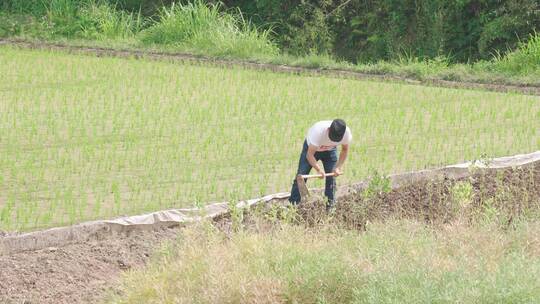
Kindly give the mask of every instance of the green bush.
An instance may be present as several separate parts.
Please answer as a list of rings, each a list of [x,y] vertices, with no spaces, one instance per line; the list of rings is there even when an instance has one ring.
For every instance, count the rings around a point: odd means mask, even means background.
[[[44,24],[46,24],[46,28],[48,29],[47,34],[54,36],[59,35],[69,37],[75,37],[80,30],[80,23],[77,17],[78,3],[70,0],[50,0],[45,6]]]
[[[36,36],[38,32],[42,32],[42,24],[38,21],[31,15],[15,14],[7,14],[0,12],[0,37],[25,36]]]
[[[274,38],[285,53],[296,56],[327,54],[332,53],[335,35],[327,18],[327,14],[333,7],[336,1],[330,0],[318,0],[308,1],[288,0],[284,1],[268,0],[224,0],[225,6],[230,7],[239,8],[247,16],[257,24],[264,26],[271,25],[273,28]]]
[[[497,56],[494,61],[494,65],[495,69],[511,74],[518,74],[523,75],[533,73],[540,73],[540,35],[536,34],[531,35],[529,40],[525,43],[520,43],[519,47],[515,51],[508,53],[504,56]]]
[[[43,15],[46,10],[46,1],[38,0],[3,0],[0,4],[0,10],[12,13],[21,14]]]
[[[4,4],[4,10],[8,11],[0,21],[0,35],[9,36],[18,36],[25,35],[44,38],[57,37],[92,39],[115,38],[125,38],[133,35],[141,30],[144,24],[143,17],[138,13],[132,13],[117,9],[116,6],[105,0],[68,0],[30,1],[26,2],[14,0],[9,0],[9,4]]]
[[[245,58],[260,55],[275,55],[279,52],[277,48],[269,39],[269,31],[261,31],[243,18],[240,12],[236,14],[229,14],[220,12],[220,6],[211,4],[207,5],[200,1],[186,4],[173,4],[168,8],[163,8],[160,13],[158,21],[149,28],[143,31],[141,35],[141,41],[145,44],[155,44],[168,45],[198,53],[202,53],[220,56],[231,56],[239,58]]]
[[[240,11],[259,27],[272,27],[273,39],[284,53],[298,56],[327,55],[354,63],[375,63],[382,60],[396,60],[404,52],[422,60],[443,55],[453,62],[468,63],[480,60],[489,60],[494,54],[516,49],[519,43],[540,27],[540,4],[539,0],[463,1],[421,0],[349,0],[345,1],[323,0],[302,1],[298,0],[197,0],[162,0],[158,1],[138,0],[0,0],[0,10],[14,14],[28,14],[46,23],[44,34],[69,38],[85,38],[126,36],[134,30],[118,30],[127,28],[126,23],[139,23],[137,17],[164,19],[167,11],[180,15],[178,7],[196,7],[211,3],[223,3],[222,7],[235,12]],[[245,22],[241,14],[235,13],[230,18],[215,10],[220,19],[234,19],[225,23],[243,34],[230,34],[231,28],[219,30],[205,29],[203,35],[184,45],[184,49],[201,53],[208,53],[196,48],[202,44],[215,51],[213,55],[234,54],[239,52],[240,47],[235,47],[237,51],[231,51],[231,44],[242,44],[249,49],[268,49],[268,39],[261,40],[259,36],[268,36],[268,31],[259,31],[250,23]],[[171,31],[166,29],[167,25],[162,25],[160,29],[155,28],[154,35],[159,36],[158,30],[170,36]],[[110,15],[114,10],[110,24],[101,19],[96,22],[93,18]],[[98,7],[99,13],[88,13],[88,7]],[[36,31],[41,31],[43,26],[36,26]],[[128,18],[131,12],[134,20]],[[211,10],[217,7],[210,4]],[[175,22],[168,21],[169,26]]]
[[[479,1],[473,0],[455,1],[433,0],[352,0],[348,1],[320,0],[305,1],[295,0],[223,0],[228,7],[237,7],[258,24],[273,24],[281,48],[294,55],[303,55],[311,53],[329,53],[336,57],[354,62],[367,63],[396,59],[402,52],[407,52],[416,57],[425,58],[434,58],[440,55],[451,57],[453,61],[462,63],[482,59],[489,59],[493,52],[514,49],[518,41],[524,38],[535,29],[540,28],[540,2],[536,0],[523,0]]]
[[[96,39],[103,38],[125,38],[130,37],[142,30],[144,23],[144,21],[141,15],[137,13],[128,13],[121,10],[117,10],[112,6],[104,2],[93,2],[83,7],[78,11],[81,29],[81,33],[84,38]]]

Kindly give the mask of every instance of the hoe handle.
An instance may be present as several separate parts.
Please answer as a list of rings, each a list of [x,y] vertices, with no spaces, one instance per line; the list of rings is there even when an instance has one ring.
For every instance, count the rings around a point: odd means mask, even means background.
[[[322,176],[319,174],[313,174],[311,175],[302,175],[300,176],[305,179],[314,178],[318,178]],[[326,177],[330,177],[335,176],[335,173],[325,173],[324,176]]]

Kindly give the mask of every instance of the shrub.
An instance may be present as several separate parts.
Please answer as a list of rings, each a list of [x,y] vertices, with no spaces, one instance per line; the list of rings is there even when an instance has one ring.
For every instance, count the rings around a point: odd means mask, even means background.
[[[29,15],[15,14],[5,14],[0,11],[0,37],[21,36],[29,35],[34,37],[35,33],[42,31],[41,23],[39,22],[33,17]]]
[[[507,54],[505,56],[497,55],[494,61],[494,67],[501,71],[512,74],[519,74],[523,75],[531,73],[540,73],[540,35],[536,34],[531,35],[527,43],[520,43],[519,47],[514,51]]]
[[[103,38],[126,38],[132,36],[140,31],[144,25],[144,21],[142,17],[139,13],[128,13],[122,10],[118,10],[114,7],[104,2],[91,2],[90,4],[85,6],[78,12],[80,21],[81,33],[84,38],[92,38],[96,39]]]
[[[108,1],[104,0],[56,0],[37,2],[28,2],[11,0],[8,7],[10,13],[0,17],[0,35],[6,36],[25,35],[40,37],[59,37],[92,39],[115,38],[125,38],[133,35],[142,29],[144,21],[140,13],[131,13],[118,9]]]

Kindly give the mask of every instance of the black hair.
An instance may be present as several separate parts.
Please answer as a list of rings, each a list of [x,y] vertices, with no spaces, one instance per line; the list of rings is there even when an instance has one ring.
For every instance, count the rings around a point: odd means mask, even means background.
[[[346,124],[344,120],[340,119],[334,119],[331,124],[329,130],[329,134],[328,134],[331,141],[335,142],[339,142],[342,140],[346,130]]]

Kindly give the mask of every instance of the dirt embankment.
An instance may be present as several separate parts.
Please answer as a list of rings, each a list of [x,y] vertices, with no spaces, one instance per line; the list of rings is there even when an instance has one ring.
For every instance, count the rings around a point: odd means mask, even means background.
[[[273,229],[272,225],[283,220],[313,227],[330,224],[343,228],[364,231],[369,222],[379,222],[391,219],[407,219],[422,222],[435,228],[458,220],[471,223],[485,220],[506,230],[519,220],[535,218],[540,214],[540,161],[524,167],[490,170],[483,169],[464,178],[452,179],[445,177],[441,179],[418,181],[392,189],[378,184],[371,184],[365,189],[341,196],[333,213],[327,214],[324,198],[319,195],[313,195],[307,202],[300,204],[296,210],[290,208],[286,202],[276,201],[244,211],[241,217],[242,229],[261,228],[261,222],[264,229]],[[234,232],[234,223],[229,214],[215,219],[216,227],[228,235]],[[253,221],[262,217],[263,221]],[[258,226],[253,228],[254,222]]]
[[[349,228],[363,230],[368,222],[384,220],[390,218],[403,218],[416,220],[435,225],[448,223],[458,219],[469,221],[476,221],[482,219],[494,222],[503,227],[511,226],[518,219],[540,214],[540,161],[533,165],[521,168],[510,168],[502,170],[483,170],[473,174],[469,177],[456,180],[447,179],[431,181],[425,181],[404,186],[390,191],[379,191],[375,188],[369,196],[366,192],[348,195],[342,198],[335,214],[335,220]],[[311,218],[313,211],[306,206],[304,212],[304,217]]]
[[[345,69],[323,68],[314,68],[265,63],[246,60],[220,59],[202,56],[197,56],[189,54],[125,49],[115,49],[111,48],[67,45],[59,43],[30,41],[11,39],[0,39],[0,45],[7,45],[24,48],[33,49],[58,50],[74,53],[125,58],[142,58],[154,60],[164,60],[195,63],[210,64],[216,66],[225,67],[238,66],[246,68],[261,70],[270,70],[275,72],[312,75],[323,75],[335,77],[364,80],[389,81],[418,85],[465,89],[477,89],[500,92],[515,92],[524,94],[540,96],[540,86],[514,85],[506,84],[484,83],[456,81],[452,81],[439,79],[433,79],[419,80],[400,76],[392,75],[368,74]]]

